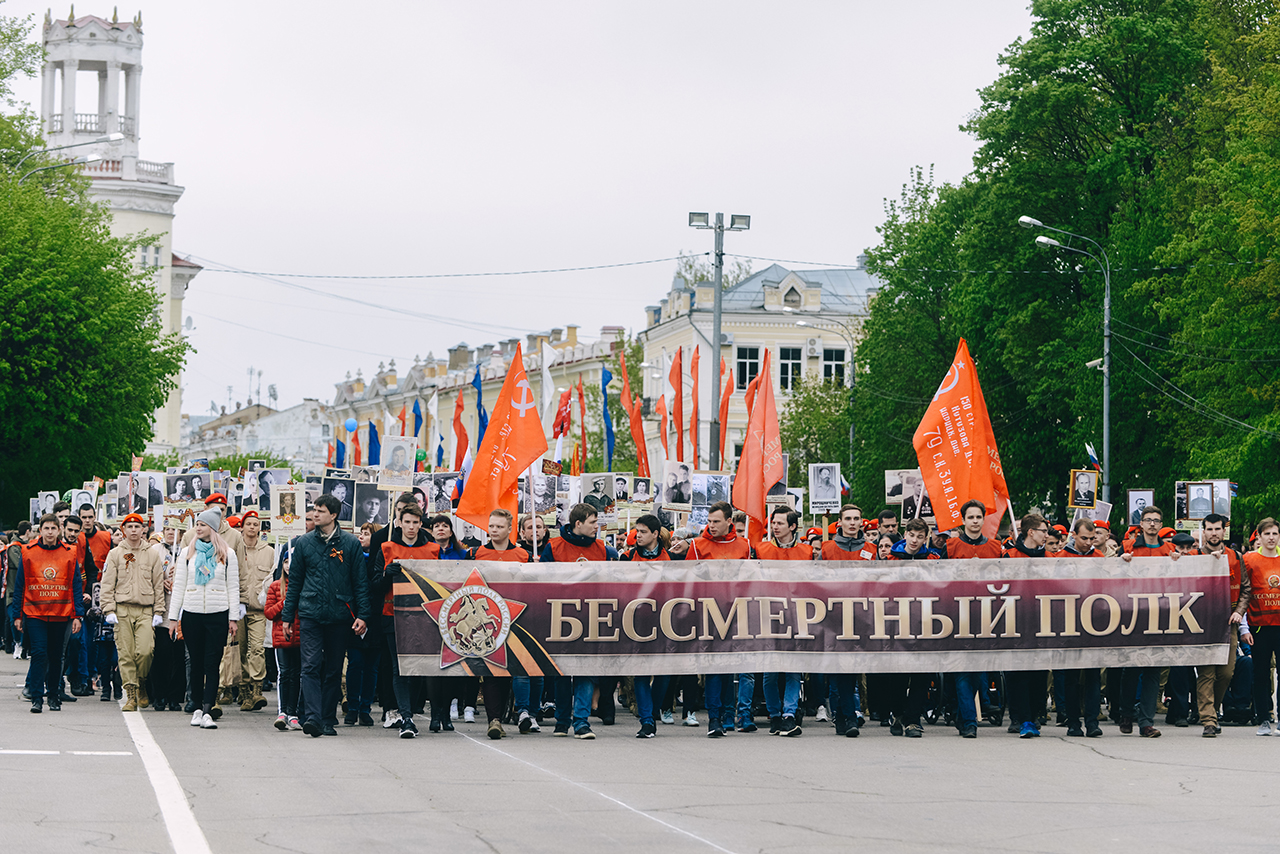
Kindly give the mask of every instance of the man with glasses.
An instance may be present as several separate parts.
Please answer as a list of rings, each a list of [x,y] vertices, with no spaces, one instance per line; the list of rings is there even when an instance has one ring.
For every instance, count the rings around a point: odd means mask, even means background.
[[[1039,717],[1044,704],[1048,672],[1041,670],[1026,671],[1010,671],[1006,673],[1006,686],[1011,723],[1008,731],[1015,732],[1015,726],[1021,738],[1035,738],[1040,736]],[[1030,513],[1021,518],[1019,528],[1021,533],[1013,546],[1005,550],[1004,558],[1040,558],[1046,556],[1045,550],[1050,526],[1046,519],[1038,513]]]
[[[1243,560],[1238,552],[1227,545],[1224,539],[1228,519],[1224,516],[1215,513],[1206,516],[1203,522],[1203,553],[1226,559],[1230,577],[1230,598],[1232,603],[1229,659],[1225,665],[1197,665],[1196,691],[1200,723],[1204,726],[1203,737],[1214,737],[1222,731],[1218,723],[1218,710],[1233,677],[1237,652],[1237,634],[1251,599],[1252,587],[1250,574],[1242,572]]]
[[[1159,668],[1144,667],[1136,668],[1123,668],[1119,709],[1119,724],[1121,732],[1127,734],[1132,733],[1135,715],[1141,737],[1146,738],[1160,737],[1161,733],[1153,724],[1159,691]],[[1138,535],[1132,544],[1121,557],[1127,563],[1135,557],[1166,556],[1176,561],[1180,555],[1171,543],[1162,541],[1160,534],[1163,516],[1162,511],[1154,505],[1148,505],[1143,512]],[[1129,706],[1136,695],[1137,705]]]
[[[1101,703],[1101,668],[1086,668],[1077,670],[1055,671],[1055,691],[1061,699],[1064,707],[1063,711],[1069,737],[1100,737],[1103,733],[1098,723]],[[1075,521],[1072,538],[1065,548],[1052,556],[1060,558],[1099,558],[1104,555],[1094,546],[1100,530],[1092,520],[1082,518]],[[1081,726],[1081,710],[1082,694],[1084,727]]]

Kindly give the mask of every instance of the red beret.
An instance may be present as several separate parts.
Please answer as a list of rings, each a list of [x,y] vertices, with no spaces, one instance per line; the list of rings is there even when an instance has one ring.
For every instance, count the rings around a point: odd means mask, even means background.
[[[130,513],[123,518],[120,523],[121,527],[132,522],[141,525],[145,528],[147,523],[143,516],[136,513]]]
[[[805,539],[821,538],[822,532],[820,528],[812,527],[808,529]]]
[[[1109,521],[1096,521],[1095,523],[1096,527],[1100,527],[1108,530],[1109,532],[1110,528]]]
[[[240,516],[238,518],[238,522],[242,523],[249,518],[261,518],[256,510],[251,509],[246,511]],[[238,517],[230,517],[234,519]]]
[[[220,493],[214,493],[204,500],[207,507],[215,504],[219,504],[225,506],[227,502],[226,496]]]

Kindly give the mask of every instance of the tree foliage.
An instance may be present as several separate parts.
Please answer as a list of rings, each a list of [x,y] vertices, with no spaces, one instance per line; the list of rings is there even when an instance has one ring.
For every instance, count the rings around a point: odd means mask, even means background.
[[[152,433],[154,411],[166,401],[189,348],[181,336],[164,336],[158,318],[160,299],[150,275],[134,269],[132,259],[144,239],[119,239],[109,233],[110,212],[88,200],[86,180],[65,169],[41,172],[21,182],[10,161],[0,169],[0,410],[7,415],[0,423],[0,518],[25,518],[28,498],[40,490],[76,485],[98,473],[124,470]],[[14,72],[32,73],[39,57],[16,43],[29,35],[30,23],[0,17],[0,95]],[[28,115],[0,117],[0,138],[11,142],[8,160],[41,144]],[[42,162],[34,157],[22,166],[25,173]]]
[[[1002,54],[1000,77],[980,92],[981,106],[963,127],[979,140],[972,173],[955,185],[936,186],[916,169],[898,201],[888,205],[879,245],[869,250],[869,267],[885,284],[871,305],[858,355],[856,500],[879,504],[882,469],[915,464],[910,438],[961,337],[968,341],[987,400],[1016,510],[1036,505],[1063,519],[1069,468],[1086,466],[1085,441],[1102,447],[1102,376],[1085,365],[1102,355],[1103,264],[1071,252],[1043,252],[1016,222],[1022,214],[1098,241],[1110,259],[1113,314],[1111,499],[1122,506],[1126,488],[1155,488],[1158,502],[1171,505],[1174,479],[1227,478],[1241,483],[1236,508],[1255,518],[1280,497],[1261,464],[1277,452],[1280,337],[1275,321],[1280,278],[1273,263],[1280,223],[1280,71],[1275,2],[1221,3],[1216,0],[1034,0],[1032,33]],[[1071,247],[1097,254],[1090,244],[1049,233]]]
[[[698,283],[714,281],[714,265],[705,255],[687,254],[681,252],[677,267],[677,275],[687,287],[692,287]],[[732,258],[726,263],[722,271],[722,290],[730,288],[751,275],[752,265],[749,259]]]

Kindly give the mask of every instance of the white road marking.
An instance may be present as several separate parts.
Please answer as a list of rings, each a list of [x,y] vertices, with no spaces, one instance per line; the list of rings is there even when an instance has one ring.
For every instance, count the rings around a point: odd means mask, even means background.
[[[458,733],[479,746],[484,747],[562,781],[601,797],[635,814],[650,820],[670,830],[702,843],[723,854],[735,854],[735,853],[707,839],[690,832],[637,808],[577,781],[571,779],[495,747],[487,742],[470,736],[464,733]]]
[[[61,751],[53,750],[36,750],[14,749],[2,749],[0,754],[9,755],[58,755]]]
[[[0,755],[61,755],[62,751],[53,750],[0,749]],[[127,751],[66,751],[66,755],[89,756],[132,756],[134,753]]]
[[[156,795],[175,854],[211,854],[211,850],[188,802],[184,792],[166,757],[150,732],[142,714],[122,713],[130,733]]]
[[[127,751],[68,751],[68,754],[82,756],[132,756],[134,753]]]

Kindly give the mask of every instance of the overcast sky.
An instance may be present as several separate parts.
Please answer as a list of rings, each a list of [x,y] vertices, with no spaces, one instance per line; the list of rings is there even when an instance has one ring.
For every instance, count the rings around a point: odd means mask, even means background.
[[[183,2],[151,0],[144,7],[141,158],[173,162],[185,193],[177,209],[174,243],[178,253],[244,270],[327,275],[395,275],[531,270],[643,261],[710,249],[712,235],[686,226],[689,210],[751,214],[751,231],[726,235],[726,252],[845,265],[876,240],[885,198],[897,197],[913,166],[933,164],[938,180],[957,181],[969,170],[975,143],[958,128],[978,104],[976,91],[996,78],[998,54],[1030,29],[1026,0],[970,2],[499,2]],[[197,415],[249,395],[248,368],[262,370],[262,400],[273,382],[284,407],[311,396],[327,402],[348,370],[370,376],[385,358],[405,368],[415,357],[575,323],[592,339],[603,325],[643,326],[642,308],[666,295],[675,262],[614,269],[513,277],[372,281],[260,279],[206,269],[192,283],[185,305],[196,350],[184,375],[184,412]],[[36,36],[48,2],[7,0],[0,15],[35,14]],[[39,108],[39,79],[18,84],[18,95]],[[111,5],[80,2],[76,13],[111,17]],[[129,21],[138,8],[122,4],[118,17]]]

